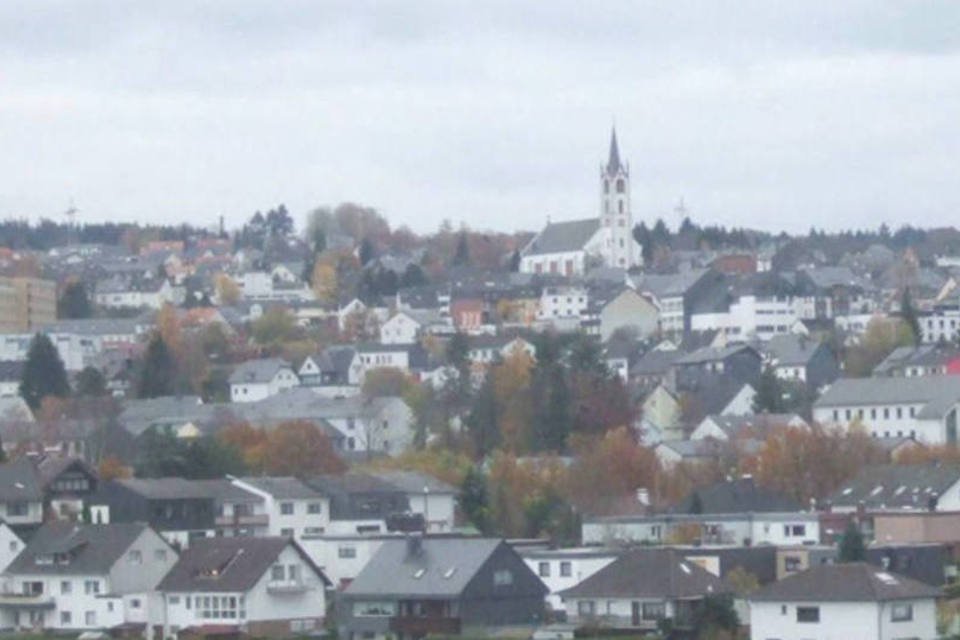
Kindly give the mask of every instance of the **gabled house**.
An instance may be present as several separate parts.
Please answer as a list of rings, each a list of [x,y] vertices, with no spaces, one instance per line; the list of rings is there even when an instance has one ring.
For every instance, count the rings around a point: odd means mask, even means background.
[[[457,499],[460,492],[458,488],[429,475],[414,471],[383,471],[372,474],[381,480],[405,492],[412,514],[422,514],[426,532],[433,533],[451,532],[454,527]]]
[[[415,344],[420,336],[438,329],[448,333],[452,328],[447,320],[441,317],[440,312],[435,310],[420,310],[406,309],[398,312],[380,326],[380,343],[385,344]]]
[[[778,638],[786,640],[802,640],[806,638],[875,638],[879,640],[892,640],[898,638],[914,638],[930,640],[940,637],[937,631],[936,601],[941,595],[940,589],[862,562],[818,565],[760,588],[749,596],[751,640]]]
[[[227,477],[222,479],[198,480],[192,481],[202,493],[208,494],[214,501],[216,537],[251,536],[267,536],[270,518],[266,510],[263,497],[237,485]]]
[[[602,627],[636,632],[641,630],[654,631],[666,620],[671,621],[672,628],[682,631],[692,629],[698,608],[705,597],[724,594],[729,590],[719,578],[685,557],[676,549],[636,549],[625,553],[578,584],[561,592],[569,621],[580,627]]]
[[[536,547],[517,549],[528,566],[544,583],[550,591],[546,599],[547,603],[554,612],[564,611],[562,592],[580,583],[611,563],[621,554],[620,550],[606,548],[584,547],[549,549]]]
[[[743,383],[750,384],[755,383],[762,371],[762,356],[755,348],[742,343],[733,343],[723,347],[704,347],[682,356],[673,362],[676,389],[684,390],[696,385],[705,375],[712,376],[719,374],[727,378],[731,378]]]
[[[960,465],[943,463],[872,465],[863,468],[856,476],[845,482],[827,500],[833,512],[855,512],[861,509],[869,511],[960,511]]]
[[[203,540],[184,552],[157,587],[163,601],[163,615],[151,620],[155,625],[163,627],[163,637],[182,635],[197,636],[246,634],[252,637],[278,637],[303,636],[322,629],[326,610],[326,589],[332,584],[294,540],[284,537],[232,537]]]
[[[921,345],[897,347],[879,364],[873,369],[873,376],[908,377],[945,375],[955,375],[960,374],[960,349],[950,345],[928,344]]]
[[[838,360],[827,343],[816,340],[803,335],[791,334],[773,336],[762,348],[767,366],[771,366],[779,379],[805,383],[810,389],[817,390],[832,382],[839,376],[840,368]]]
[[[426,351],[419,345],[396,344],[363,343],[355,345],[355,355],[351,363],[349,371],[349,384],[354,385],[362,385],[367,372],[379,368],[394,368],[407,373],[421,369],[426,365],[427,357]]]
[[[615,295],[601,299],[591,296],[590,315],[596,318],[596,332],[600,337],[602,341],[606,341],[619,329],[625,328],[633,331],[639,337],[647,337],[656,333],[659,327],[659,310],[650,300],[631,288],[625,287]]]
[[[789,428],[809,428],[808,424],[803,418],[796,414],[746,414],[744,415],[709,415],[704,418],[690,435],[690,440],[700,440],[710,438],[722,441],[733,441],[745,438],[753,438],[764,441],[773,431]]]
[[[208,489],[194,482],[180,478],[156,478],[150,479],[131,478],[113,480],[101,483],[96,494],[90,497],[90,512],[92,522],[101,524],[116,523],[146,522],[172,544],[187,547],[194,539],[213,536],[215,529],[215,500]]]
[[[41,479],[33,463],[27,457],[22,457],[12,462],[0,464],[0,518],[18,533],[30,532],[43,522],[43,511],[44,497]]]
[[[343,397],[354,395],[359,392],[359,388],[350,382],[350,368],[356,354],[355,348],[351,345],[333,345],[314,355],[306,356],[297,373],[302,385],[326,397]]]
[[[266,358],[246,361],[239,365],[229,377],[231,402],[254,402],[275,395],[283,390],[299,386],[299,379],[290,364],[281,358]]]
[[[390,525],[396,522],[403,527],[405,521],[411,523],[418,531],[423,529],[424,517],[413,517],[407,491],[375,476],[361,473],[349,473],[342,475],[321,475],[305,478],[303,483],[324,497],[327,515],[326,535],[381,534],[393,529]]]
[[[97,473],[86,463],[78,458],[46,456],[36,464],[44,494],[45,504],[60,518],[77,520],[81,517],[86,499],[97,491],[99,480]]]
[[[295,477],[247,477],[231,479],[232,485],[259,498],[265,520],[264,535],[281,536],[298,540],[303,537],[321,535],[326,532],[330,519],[330,500],[320,492]]]
[[[41,527],[31,539],[23,551],[4,571],[5,593],[0,598],[0,626],[6,629],[75,632],[89,630],[116,629],[130,625],[144,631],[154,603],[152,593],[160,580],[176,562],[176,551],[160,536],[143,523],[107,524],[78,524],[66,522],[52,522]]]
[[[338,619],[341,637],[357,639],[371,634],[416,638],[434,634],[447,636],[480,634],[487,635],[503,628],[531,630],[543,620],[544,602],[547,588],[511,546],[502,540],[475,538],[435,538],[411,536],[407,538],[385,541],[364,569],[342,593],[338,606]]]

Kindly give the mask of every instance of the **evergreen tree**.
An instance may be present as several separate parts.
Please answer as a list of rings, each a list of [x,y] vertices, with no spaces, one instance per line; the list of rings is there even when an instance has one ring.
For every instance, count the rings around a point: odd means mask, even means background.
[[[467,472],[461,485],[460,497],[458,498],[460,509],[467,518],[482,534],[490,533],[490,511],[489,498],[486,478],[480,469],[472,466]]]
[[[633,230],[634,238],[641,247],[641,254],[644,265],[648,266],[652,263],[654,254],[654,243],[651,233],[644,222],[641,221]]]
[[[35,410],[39,407],[44,397],[51,396],[66,397],[71,392],[64,364],[56,348],[50,339],[45,334],[37,333],[32,340],[28,352],[26,361],[22,373],[19,389],[20,394],[31,408]]]
[[[762,373],[757,383],[756,393],[753,400],[753,409],[755,413],[785,413],[784,390],[782,382],[777,376],[772,367],[766,367]]]
[[[155,333],[148,345],[141,368],[137,394],[138,398],[152,398],[173,395],[176,389],[177,376],[176,365],[173,355],[159,333]]]
[[[376,252],[373,244],[369,239],[364,238],[361,243],[358,252],[358,259],[361,266],[365,266],[376,257]]]
[[[477,393],[466,421],[465,425],[472,439],[477,458],[482,459],[496,448],[500,443],[500,430],[498,422],[498,410],[494,386],[494,373],[489,372]]]
[[[519,272],[521,263],[521,255],[519,249],[516,249],[512,254],[509,263],[509,272]]]
[[[922,340],[922,332],[916,309],[913,304],[909,287],[906,287],[903,292],[901,300],[901,317],[910,329],[913,339],[915,345],[919,345]]]
[[[93,310],[85,287],[83,283],[79,281],[71,281],[65,287],[62,294],[57,303],[57,317],[63,319],[73,319],[90,318],[93,314]]]
[[[405,269],[400,281],[401,287],[414,287],[423,285],[427,283],[427,278],[422,268],[418,265],[414,263],[410,263]]]
[[[97,397],[105,395],[107,391],[106,384],[106,380],[102,373],[96,367],[88,366],[81,370],[78,375],[75,382],[76,386],[76,394],[80,396]]]
[[[456,267],[461,266],[468,266],[470,263],[470,257],[468,241],[466,232],[461,232],[458,239],[454,255],[452,259],[452,266]]]
[[[865,545],[863,536],[855,522],[851,520],[848,524],[840,540],[839,547],[838,561],[842,563],[861,562],[865,560]]]

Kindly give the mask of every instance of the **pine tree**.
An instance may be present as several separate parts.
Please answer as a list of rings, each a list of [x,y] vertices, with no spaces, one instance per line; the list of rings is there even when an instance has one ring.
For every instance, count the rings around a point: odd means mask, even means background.
[[[31,342],[22,374],[19,390],[20,394],[32,409],[36,410],[40,405],[44,397],[51,396],[65,397],[69,395],[70,389],[64,364],[56,348],[50,339],[45,334],[37,333]]]
[[[903,292],[901,300],[901,317],[910,329],[913,339],[915,345],[919,345],[922,340],[922,332],[916,310],[913,304],[909,287],[906,287]]]
[[[509,267],[510,272],[519,272],[521,263],[521,255],[519,249],[515,249],[510,258]]]
[[[839,544],[839,548],[838,561],[842,563],[861,562],[865,560],[865,545],[863,536],[855,522],[851,520],[848,524]]]
[[[173,395],[176,388],[176,365],[173,355],[161,336],[157,333],[151,339],[148,345],[141,368],[137,394],[139,398],[152,398]]]
[[[89,366],[82,369],[76,378],[76,394],[79,396],[92,396],[90,397],[102,396],[106,394],[106,381],[102,373],[95,367]]]
[[[772,367],[765,368],[758,381],[756,387],[756,393],[753,400],[753,409],[755,413],[771,413],[776,414],[785,412],[784,391],[782,383],[776,374]]]
[[[470,263],[470,257],[468,241],[466,232],[461,232],[459,236],[452,262],[452,266],[468,266]]]
[[[81,281],[72,281],[66,285],[60,298],[57,305],[57,312],[58,318],[65,319],[73,319],[90,318],[93,314],[93,310],[84,285]]]
[[[480,460],[493,451],[500,443],[500,430],[498,422],[498,410],[494,385],[494,376],[492,370],[487,375],[475,397],[465,424],[473,442],[476,455]]]
[[[490,527],[490,511],[489,498],[486,478],[478,468],[472,466],[467,472],[461,485],[459,500],[460,509],[470,522],[483,534],[489,533]]]

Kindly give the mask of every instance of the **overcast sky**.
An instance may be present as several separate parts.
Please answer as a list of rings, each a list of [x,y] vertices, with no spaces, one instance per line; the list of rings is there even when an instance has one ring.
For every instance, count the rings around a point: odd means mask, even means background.
[[[59,217],[73,197],[83,219],[213,223],[222,212],[230,225],[283,201],[298,219],[315,206],[349,200],[377,207],[395,225],[406,224],[419,231],[435,229],[445,217],[481,229],[536,229],[546,220],[596,216],[598,208],[597,168],[606,155],[611,122],[616,122],[623,156],[630,162],[635,219],[677,221],[673,210],[681,196],[695,221],[804,232],[812,225],[825,228],[955,224],[960,206],[960,2],[798,1],[530,2],[319,1],[125,2],[6,0],[0,4],[0,216]]]

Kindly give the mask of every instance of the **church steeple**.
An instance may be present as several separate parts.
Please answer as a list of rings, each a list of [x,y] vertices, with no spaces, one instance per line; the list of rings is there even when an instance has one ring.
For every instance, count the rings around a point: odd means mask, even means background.
[[[611,136],[608,161],[605,170],[608,175],[613,176],[620,172],[622,168],[616,133],[615,126],[611,131]]]

